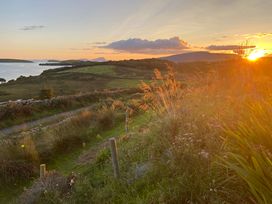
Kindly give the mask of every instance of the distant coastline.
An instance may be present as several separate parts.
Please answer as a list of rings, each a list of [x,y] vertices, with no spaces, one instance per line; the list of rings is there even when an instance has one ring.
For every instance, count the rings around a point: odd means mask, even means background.
[[[15,59],[0,59],[0,63],[32,63],[34,62],[29,60]]]

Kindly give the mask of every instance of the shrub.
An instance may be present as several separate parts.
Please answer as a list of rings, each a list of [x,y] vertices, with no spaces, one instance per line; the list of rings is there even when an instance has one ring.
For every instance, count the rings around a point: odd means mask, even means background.
[[[22,104],[14,102],[11,102],[6,105],[8,106],[2,107],[0,109],[0,120],[6,119],[5,120],[11,119],[14,120],[18,118],[19,117],[26,117],[32,115],[34,110],[32,106]]]
[[[103,165],[110,157],[110,152],[109,148],[102,148],[104,149],[100,150],[96,157],[96,164],[101,165]]]
[[[23,140],[19,141],[7,140],[2,140],[1,143],[2,148],[0,150],[0,184],[11,184],[19,180],[23,180],[28,179],[34,175],[37,169],[38,164],[39,160],[35,146],[33,142],[30,137],[26,136]]]
[[[40,92],[39,98],[42,99],[51,99],[52,98],[54,94],[53,93],[53,89],[42,89]]]
[[[108,129],[113,127],[115,123],[115,118],[116,116],[114,111],[110,106],[110,108],[104,105],[98,112],[97,115],[98,128],[103,130],[104,129]]]

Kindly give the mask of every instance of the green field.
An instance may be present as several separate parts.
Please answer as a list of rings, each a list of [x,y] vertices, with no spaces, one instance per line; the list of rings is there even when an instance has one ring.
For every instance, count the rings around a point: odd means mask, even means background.
[[[105,75],[116,76],[116,74],[115,70],[114,70],[116,66],[112,65],[97,65],[93,66],[89,66],[80,68],[70,69],[66,71],[61,71],[64,73],[70,72],[77,73],[88,73],[92,74]]]

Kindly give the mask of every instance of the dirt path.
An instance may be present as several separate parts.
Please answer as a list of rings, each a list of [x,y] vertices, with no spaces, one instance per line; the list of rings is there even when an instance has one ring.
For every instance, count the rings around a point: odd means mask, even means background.
[[[33,121],[28,122],[18,125],[13,126],[8,128],[1,129],[0,132],[0,138],[3,137],[13,134],[14,134],[29,130],[38,126],[58,122],[65,119],[70,118],[82,112],[90,110],[94,108],[95,106],[96,105],[92,105],[90,106],[89,106],[81,108],[71,111],[61,113],[46,117]]]
[[[91,148],[85,151],[85,152],[80,155],[76,161],[77,164],[83,165],[95,162],[97,155],[99,152],[101,150],[107,147],[108,145],[108,139],[106,139],[97,145],[90,147]]]

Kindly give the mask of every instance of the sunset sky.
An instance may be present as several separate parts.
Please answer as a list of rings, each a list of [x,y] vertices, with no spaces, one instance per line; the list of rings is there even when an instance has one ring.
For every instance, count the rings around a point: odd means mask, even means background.
[[[135,58],[156,57],[198,50],[202,50],[231,53],[238,46],[248,40],[250,45],[254,45],[258,49],[264,49],[267,53],[271,53],[272,47],[272,14],[272,0],[134,0],[11,0],[0,0],[0,58],[47,59],[90,59],[100,57],[113,60]]]

